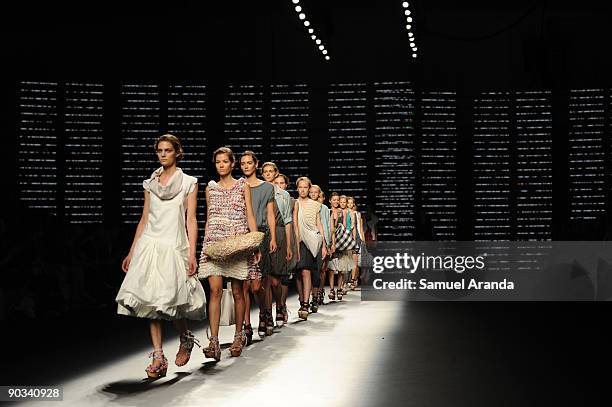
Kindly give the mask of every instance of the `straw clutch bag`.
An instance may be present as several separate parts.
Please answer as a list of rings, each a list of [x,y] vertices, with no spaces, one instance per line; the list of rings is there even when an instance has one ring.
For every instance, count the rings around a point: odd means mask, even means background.
[[[255,251],[261,243],[264,237],[264,233],[258,231],[232,236],[228,238],[214,243],[204,249],[204,254],[214,261],[224,261],[236,255],[243,254]]]

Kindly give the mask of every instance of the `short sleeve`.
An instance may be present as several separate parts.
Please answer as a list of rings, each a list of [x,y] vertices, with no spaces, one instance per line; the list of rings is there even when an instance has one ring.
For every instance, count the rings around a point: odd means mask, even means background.
[[[267,188],[266,198],[265,200],[266,204],[270,202],[273,202],[275,198],[274,187],[273,185],[268,183],[267,186],[269,186],[269,188]]]
[[[292,215],[291,206],[291,202],[289,194],[285,191],[283,191],[285,193],[281,194],[281,198],[284,202],[284,206],[282,215],[285,225],[292,223],[293,220]]]
[[[150,192],[150,185],[151,179],[147,179],[143,181],[143,184],[142,184],[145,191]]]
[[[198,182],[197,183],[197,178],[192,176],[189,176],[188,181],[188,190],[187,194],[189,194],[193,192]]]

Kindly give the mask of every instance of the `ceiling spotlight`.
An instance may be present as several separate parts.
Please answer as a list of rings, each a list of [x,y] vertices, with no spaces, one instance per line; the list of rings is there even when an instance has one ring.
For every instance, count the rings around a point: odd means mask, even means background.
[[[411,25],[409,24],[407,24],[406,27],[407,30],[410,30],[411,29]]]
[[[314,29],[310,28],[308,30],[309,34],[313,34],[314,33]]]
[[[311,23],[307,20],[304,21],[304,26],[308,27],[310,24]]]
[[[409,32],[408,35],[409,37],[413,37],[415,35],[413,33]]]
[[[320,39],[316,39],[316,41],[315,41],[317,45],[321,44],[321,40]]]
[[[316,40],[316,35],[312,35],[311,38],[312,40]]]
[[[293,4],[298,4],[299,2],[299,0],[292,0]]]
[[[415,47],[415,43],[413,42],[411,42],[410,45],[411,47]]]
[[[407,1],[404,1],[402,4],[402,5],[404,8],[408,8],[409,4]]]
[[[326,60],[330,60],[330,58],[327,54],[325,57]]]
[[[417,51],[417,47],[416,46],[412,48],[414,50],[412,51]]]
[[[304,13],[300,13],[299,15],[299,19],[302,20],[304,20],[306,17]]]
[[[324,49],[323,51],[322,49],[322,54],[325,55],[327,55],[328,51]]]
[[[295,9],[296,13],[297,11],[298,13],[302,11],[302,10],[301,6],[296,6]]]
[[[413,58],[416,58],[417,56],[416,52],[415,54],[414,52],[412,55]]]
[[[324,46],[323,45],[319,45],[319,49],[322,50],[324,49]]]
[[[407,17],[406,19],[408,23],[411,23],[413,21],[412,17]]]
[[[405,9],[405,15],[408,16],[411,14],[411,11],[407,9],[406,11]]]

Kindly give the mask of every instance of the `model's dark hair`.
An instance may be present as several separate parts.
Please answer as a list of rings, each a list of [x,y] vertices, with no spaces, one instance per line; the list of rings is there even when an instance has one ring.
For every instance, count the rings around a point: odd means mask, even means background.
[[[164,134],[156,139],[154,146],[154,151],[157,153],[158,146],[160,142],[168,142],[172,144],[176,154],[176,159],[177,161],[181,160],[184,156],[184,151],[181,144],[179,139],[175,136],[171,134]]]
[[[280,173],[275,177],[275,179],[279,177],[282,177],[285,181],[286,185],[289,186],[290,182],[290,181],[287,175]]]
[[[243,152],[240,157],[240,161],[243,157],[247,156],[251,156],[253,159],[257,167],[258,161],[256,154],[253,151],[249,150],[247,150]]]

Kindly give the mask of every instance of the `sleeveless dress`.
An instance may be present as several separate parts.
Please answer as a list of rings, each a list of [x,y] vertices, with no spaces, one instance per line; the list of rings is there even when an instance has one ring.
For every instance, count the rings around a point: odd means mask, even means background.
[[[258,231],[264,232],[264,237],[259,247],[261,255],[261,259],[259,263],[251,263],[249,266],[248,279],[251,280],[261,279],[263,275],[269,275],[271,272],[271,255],[269,251],[269,247],[271,235],[267,217],[267,204],[274,201],[274,185],[266,182],[263,182],[256,186],[251,186],[251,195],[253,212],[256,219]]]
[[[149,202],[147,222],[144,229],[135,246],[133,256],[123,282],[116,298],[119,314],[145,318],[172,320],[185,318],[199,320],[204,318],[206,312],[204,291],[196,276],[187,276],[188,268],[189,243],[185,223],[186,201],[187,195],[195,189],[197,178],[184,174],[179,168],[172,176],[166,187],[175,189],[169,194],[156,195],[165,188],[159,184],[160,168],[150,179],[143,182],[144,189],[149,192]]]
[[[307,269],[312,272],[319,271],[320,258],[323,239],[317,227],[316,220],[316,215],[320,212],[321,204],[315,201],[309,199],[303,203],[298,200],[298,224],[300,236],[300,259],[296,267],[297,270]]]
[[[328,269],[329,268],[334,271],[334,274],[343,273],[347,275],[352,272],[354,262],[353,259],[353,250],[336,251],[332,254],[332,259],[329,263]],[[339,211],[337,222],[338,225],[343,222],[344,215],[342,211]],[[348,227],[348,221],[347,223],[347,229]]]
[[[209,182],[208,187],[209,203],[207,225],[199,265],[198,278],[204,279],[210,276],[221,276],[243,280],[247,279],[249,264],[254,263],[253,255],[247,254],[234,256],[234,258],[222,261],[213,261],[204,254],[204,249],[213,243],[238,234],[245,234],[249,232],[246,213],[246,205],[244,195],[244,191],[247,186],[245,178],[239,178],[231,188],[225,188],[214,181]]]

